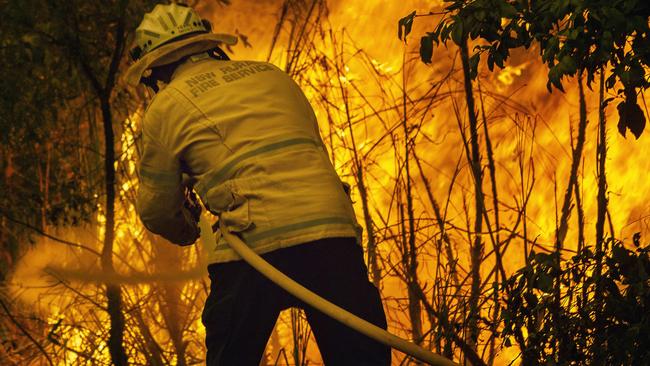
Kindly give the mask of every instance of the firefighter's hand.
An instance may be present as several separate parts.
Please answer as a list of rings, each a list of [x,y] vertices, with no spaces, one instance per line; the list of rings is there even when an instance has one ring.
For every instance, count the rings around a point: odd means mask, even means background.
[[[183,217],[184,224],[177,228],[175,232],[173,237],[167,235],[166,237],[169,241],[177,245],[182,246],[188,246],[194,244],[200,236],[200,229],[196,222],[192,212],[185,206],[180,211],[180,213]]]
[[[191,216],[195,223],[199,222],[202,210],[201,204],[200,204],[196,195],[193,191],[188,189],[186,190],[184,206],[189,212]]]

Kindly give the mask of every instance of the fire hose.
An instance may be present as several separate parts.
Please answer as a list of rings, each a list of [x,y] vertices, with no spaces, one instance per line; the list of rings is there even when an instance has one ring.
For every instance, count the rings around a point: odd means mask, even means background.
[[[457,366],[457,364],[446,358],[390,333],[383,329],[369,322],[326,300],[293,280],[271,265],[252,250],[237,236],[229,232],[221,221],[220,228],[221,234],[230,246],[239,256],[260,273],[285,290],[299,299],[330,317],[359,332],[375,340],[405,353],[431,365],[438,366]],[[203,241],[209,240],[206,233],[212,233],[212,229],[204,217],[199,222]]]

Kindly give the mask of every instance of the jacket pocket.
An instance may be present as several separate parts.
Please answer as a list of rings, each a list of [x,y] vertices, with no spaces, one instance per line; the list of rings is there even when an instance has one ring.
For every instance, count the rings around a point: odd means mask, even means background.
[[[206,199],[209,211],[218,216],[231,231],[236,232],[241,232],[250,228],[253,224],[250,211],[250,204],[247,198],[236,189],[236,187],[232,181],[227,181],[208,190],[206,195]]]

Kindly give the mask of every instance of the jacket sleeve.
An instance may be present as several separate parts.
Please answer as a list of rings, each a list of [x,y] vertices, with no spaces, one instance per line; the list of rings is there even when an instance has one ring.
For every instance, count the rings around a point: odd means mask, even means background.
[[[194,243],[199,235],[199,228],[188,209],[184,207],[185,196],[184,192],[185,188],[182,184],[180,163],[177,157],[173,156],[170,149],[161,145],[160,141],[147,130],[145,120],[142,136],[142,154],[140,164],[140,182],[136,202],[136,209],[145,227],[152,232],[160,235],[175,244],[186,245]]]

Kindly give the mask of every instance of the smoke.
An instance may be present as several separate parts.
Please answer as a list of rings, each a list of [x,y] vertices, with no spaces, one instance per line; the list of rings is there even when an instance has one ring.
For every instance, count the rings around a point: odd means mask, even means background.
[[[152,273],[133,271],[127,274],[113,273],[96,268],[92,269],[77,269],[48,265],[43,269],[43,273],[62,280],[85,283],[104,284],[111,284],[134,285],[150,283],[175,282],[183,282],[202,278],[207,272],[204,266],[197,267],[184,271],[175,271]]]
[[[206,266],[200,264],[190,269],[174,269],[162,272],[150,273],[130,268],[120,268],[113,273],[102,270],[99,257],[101,245],[98,239],[99,235],[95,226],[57,229],[52,229],[51,238],[39,236],[31,247],[20,259],[8,277],[8,290],[12,298],[27,304],[34,304],[36,308],[45,313],[52,313],[53,309],[65,308],[74,297],[70,296],[61,296],[61,289],[70,288],[77,292],[96,293],[97,285],[108,284],[135,285],[151,283],[169,283],[189,281],[203,278],[206,273]]]
[[[25,303],[34,304],[41,310],[49,312],[49,308],[55,301],[60,308],[66,302],[65,297],[60,296],[60,285],[66,280],[53,276],[47,268],[54,267],[62,267],[74,266],[82,272],[93,266],[97,266],[99,262],[96,247],[98,247],[97,236],[93,229],[88,227],[68,228],[46,230],[51,237],[38,236],[28,251],[24,253],[9,276],[8,285],[9,291],[13,298]]]

